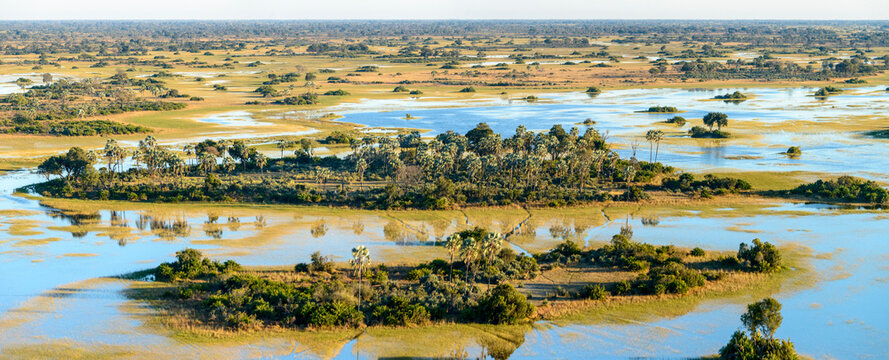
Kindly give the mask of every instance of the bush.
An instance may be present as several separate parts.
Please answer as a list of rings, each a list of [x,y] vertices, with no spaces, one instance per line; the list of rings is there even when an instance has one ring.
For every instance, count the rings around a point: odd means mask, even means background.
[[[301,95],[293,97],[286,97],[280,100],[273,101],[274,104],[283,105],[312,105],[318,103],[318,99],[316,94],[306,93]]]
[[[889,192],[873,181],[866,180],[849,176],[842,176],[835,180],[819,180],[813,183],[801,185],[794,189],[789,191],[789,194],[807,196],[830,200],[849,202],[855,202],[877,204],[883,204],[889,201]]]
[[[631,293],[632,291],[632,284],[628,281],[620,281],[615,284],[613,288],[613,293],[617,295],[627,295]]]
[[[666,120],[665,123],[671,124],[675,124],[677,126],[681,127],[685,125],[687,121],[684,117],[679,116],[675,116],[671,118]]]
[[[733,92],[735,93],[729,93],[722,95],[718,95],[713,98],[715,99],[724,100],[728,102],[733,101],[737,101],[746,100],[747,96],[742,93],[738,91]]]
[[[762,272],[773,272],[781,269],[781,256],[779,250],[773,245],[767,242],[762,242],[758,239],[752,240],[753,246],[749,246],[745,243],[740,244],[737,257],[741,264],[751,271]]]
[[[475,319],[480,322],[494,324],[515,324],[527,320],[534,311],[534,306],[529,303],[526,298],[515,290],[512,285],[506,284],[501,284],[489,291],[479,300],[478,304],[474,310]]]
[[[709,130],[706,128],[699,126],[695,126],[688,132],[692,138],[729,138],[731,135],[727,132],[719,130]]]
[[[650,198],[650,196],[644,192],[644,190],[640,187],[631,187],[630,189],[624,192],[621,196],[621,200],[626,201],[632,202],[646,200]]]
[[[702,248],[698,247],[695,247],[695,248],[691,250],[689,254],[692,256],[700,257],[705,256],[706,253],[705,252]]]
[[[330,144],[350,144],[357,140],[355,138],[352,134],[346,132],[340,131],[332,131],[325,139],[325,143]]]
[[[668,178],[662,181],[662,187],[668,190],[690,193],[700,192],[735,193],[742,191],[752,190],[752,186],[746,181],[739,179],[726,177],[722,178],[709,174],[705,175],[703,180],[695,180],[694,174],[684,173],[676,178]]]
[[[177,261],[170,263],[164,263],[158,266],[155,270],[155,278],[159,281],[176,281],[194,279],[216,275],[222,273],[230,273],[240,270],[240,265],[233,261],[229,260],[223,263],[205,258],[198,250],[192,249],[186,249],[176,253]]]
[[[326,272],[328,273],[333,272],[334,268],[333,264],[328,257],[322,255],[317,251],[311,254],[311,262],[308,266],[308,270],[311,272]]]
[[[633,283],[633,287],[641,293],[658,295],[666,293],[679,294],[684,294],[692,288],[704,285],[706,281],[705,277],[697,271],[688,268],[684,265],[679,263],[671,262],[662,267],[650,269],[647,274],[640,275]]]
[[[680,111],[675,107],[671,106],[670,106],[653,106],[648,108],[645,112],[654,113],[675,113]]]
[[[476,89],[473,87],[467,87],[460,89],[459,92],[464,93],[472,93],[476,92]]]
[[[350,93],[344,90],[340,89],[336,90],[333,90],[325,92],[323,95],[332,96],[345,96],[350,95]]]
[[[388,326],[405,326],[425,323],[430,320],[430,314],[423,305],[412,303],[400,296],[393,296],[386,301],[375,306],[371,311],[370,322]]]
[[[827,97],[833,95],[835,95],[840,93],[844,90],[831,86],[826,86],[816,91],[814,95],[816,97]]]
[[[593,300],[602,300],[608,297],[608,291],[601,285],[598,284],[594,285],[587,285],[582,289],[582,293],[583,297]]]

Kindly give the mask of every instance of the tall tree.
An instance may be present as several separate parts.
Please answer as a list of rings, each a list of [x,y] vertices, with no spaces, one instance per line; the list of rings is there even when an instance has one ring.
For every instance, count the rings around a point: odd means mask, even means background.
[[[359,285],[358,290],[358,308],[360,312],[361,300],[361,287],[365,271],[370,264],[370,257],[369,250],[364,246],[359,246],[352,249],[352,257],[349,264],[353,267],[355,276],[357,276]]]

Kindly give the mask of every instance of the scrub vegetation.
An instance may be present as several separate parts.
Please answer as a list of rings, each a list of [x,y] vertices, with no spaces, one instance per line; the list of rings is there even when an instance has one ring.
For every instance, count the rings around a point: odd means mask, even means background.
[[[632,241],[632,229],[626,227],[606,245],[599,248],[585,249],[568,240],[547,252],[531,256],[517,253],[504,245],[504,236],[479,227],[451,234],[441,245],[447,248],[449,259],[439,259],[417,265],[373,264],[368,250],[360,246],[353,249],[347,268],[316,251],[309,262],[298,264],[291,270],[251,270],[231,261],[219,262],[204,258],[198,250],[188,249],[178,252],[176,261],[162,264],[151,271],[157,280],[168,285],[132,292],[131,297],[151,301],[157,306],[203,327],[238,331],[277,327],[306,329],[376,326],[411,326],[445,322],[500,324],[524,323],[543,316],[535,306],[549,307],[549,299],[583,303],[613,297],[628,298],[643,295],[685,294],[710,282],[728,281],[736,273],[774,273],[782,270],[781,255],[773,245],[754,240],[752,247],[742,243],[736,255],[708,255],[702,249],[682,250],[672,246],[658,246]],[[555,281],[564,270],[582,274],[567,282]],[[541,295],[540,280],[549,282]]]

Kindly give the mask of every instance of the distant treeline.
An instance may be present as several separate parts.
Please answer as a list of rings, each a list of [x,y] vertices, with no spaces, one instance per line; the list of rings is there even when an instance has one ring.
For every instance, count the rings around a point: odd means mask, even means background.
[[[618,36],[615,42],[641,42],[664,43],[675,41],[742,43],[759,46],[889,47],[889,21],[713,21],[623,20],[570,21],[560,20],[464,20],[400,21],[336,20],[332,21],[17,21],[1,22],[4,30],[0,35],[3,53],[9,54],[83,52],[119,55],[161,50],[176,51],[201,51],[219,49],[242,49],[254,44],[309,45],[324,39],[342,37],[375,38],[377,42],[387,42],[386,37],[423,37],[436,36],[469,38],[507,36],[537,37],[534,43],[536,47],[558,44],[572,46],[598,46],[585,40],[591,37]]]

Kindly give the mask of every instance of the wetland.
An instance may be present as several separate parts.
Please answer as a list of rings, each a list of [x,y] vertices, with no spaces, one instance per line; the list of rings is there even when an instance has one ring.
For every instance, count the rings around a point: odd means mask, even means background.
[[[45,43],[0,33],[9,44],[0,54],[0,265],[0,358],[511,358],[691,358],[717,356],[730,339],[737,345],[751,311],[777,308],[784,321],[766,331],[748,327],[752,339],[787,339],[799,355],[815,359],[888,357],[889,317],[881,302],[889,295],[889,244],[885,237],[889,158],[883,136],[888,104],[885,29],[865,27],[871,38],[843,26],[827,27],[836,35],[815,40],[821,48],[795,42],[781,24],[759,24],[778,34],[769,47],[757,42],[684,41],[670,24],[657,25],[666,38],[631,37],[601,29],[601,37],[526,36],[524,25],[485,24],[500,37],[416,23],[399,24],[429,36],[362,36],[362,22],[350,22],[321,36],[312,25],[293,23],[309,37],[282,36],[275,24],[254,24],[268,39],[251,38],[237,26],[218,25],[227,39],[204,42],[195,31],[214,24],[123,24],[125,29],[168,28],[196,42],[179,45],[150,30],[133,48],[109,41],[104,50],[60,41],[50,56]],[[67,30],[83,38],[99,39],[97,32],[44,23],[29,30],[52,38]],[[724,138],[692,136],[695,129],[730,134]],[[110,37],[129,37],[106,28]]]

